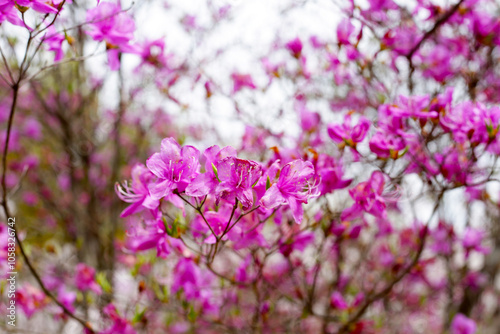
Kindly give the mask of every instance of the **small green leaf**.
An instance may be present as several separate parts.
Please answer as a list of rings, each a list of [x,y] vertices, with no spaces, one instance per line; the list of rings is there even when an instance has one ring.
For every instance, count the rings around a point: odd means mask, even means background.
[[[111,285],[108,281],[104,272],[99,272],[96,276],[96,281],[106,293],[110,293],[111,291]]]
[[[144,308],[141,312],[137,312],[137,310],[132,320],[132,324],[135,324],[142,321],[145,315],[146,308]]]
[[[266,192],[271,186],[271,181],[269,177],[270,176],[267,176],[266,185]]]
[[[215,165],[212,163],[212,168],[215,175],[219,183],[221,182],[218,175],[218,171]]]

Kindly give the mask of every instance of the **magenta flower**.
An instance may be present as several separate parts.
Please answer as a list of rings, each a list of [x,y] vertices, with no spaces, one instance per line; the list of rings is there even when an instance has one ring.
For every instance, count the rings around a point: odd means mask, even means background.
[[[41,0],[16,0],[15,3],[20,6],[25,7],[31,8],[36,11],[44,14],[57,13],[57,9],[47,4],[45,1]]]
[[[203,154],[203,158],[205,159],[205,173],[197,175],[187,187],[185,191],[187,195],[200,197],[213,193],[219,184],[218,176],[215,173],[220,162],[225,158],[231,156],[236,157],[236,150],[229,146],[222,149],[221,150],[217,144],[206,149]]]
[[[139,53],[142,60],[142,64],[147,64],[151,65],[155,67],[162,67],[166,66],[167,60],[166,56],[164,54],[165,49],[165,45],[164,40],[160,39],[150,41],[146,41],[139,47],[140,49]]]
[[[27,318],[30,318],[35,312],[43,309],[47,303],[47,299],[43,291],[42,291],[28,283],[27,282],[16,291],[16,302],[21,308],[25,314]]]
[[[135,24],[132,18],[127,13],[123,12],[119,4],[114,4],[109,2],[105,2],[92,9],[87,12],[87,22],[89,22],[90,31],[85,32],[97,41],[105,41],[108,55],[108,62],[112,70],[117,70],[120,64],[119,57],[119,52],[137,52],[128,43],[132,40],[135,29]]]
[[[321,183],[319,185],[319,190],[321,195],[323,195],[332,192],[333,190],[347,188],[351,183],[353,179],[344,179],[344,175],[341,163],[341,161],[337,161],[332,157],[328,155],[324,154],[319,154],[317,159],[314,160],[314,165],[318,178],[321,179]]]
[[[78,295],[74,292],[70,292],[66,291],[65,287],[61,286],[58,291],[57,298],[57,300],[63,304],[66,308],[72,312],[76,311],[75,310],[74,304]],[[61,316],[63,313],[62,308],[61,310],[60,308]]]
[[[337,27],[337,39],[339,44],[341,45],[345,44],[349,46],[350,42],[349,40],[353,33],[354,33],[355,29],[354,25],[351,22],[349,18],[343,18],[339,25]]]
[[[474,228],[468,227],[465,231],[462,241],[462,244],[466,251],[466,255],[467,257],[472,250],[482,253],[488,253],[489,249],[482,246],[483,239],[485,238],[485,232]]]
[[[331,306],[336,309],[341,310],[346,310],[349,306],[341,294],[337,291],[336,291],[332,293],[330,301]]]
[[[303,212],[302,203],[307,203],[308,199],[318,195],[317,188],[314,177],[315,171],[311,162],[300,160],[294,160],[283,167],[280,172],[277,182],[273,183],[261,200],[261,205],[267,209],[272,209],[283,204],[289,205],[296,223],[301,223],[303,216]]]
[[[281,253],[285,256],[289,256],[292,252],[292,251],[297,250],[302,252],[307,246],[314,242],[315,237],[313,232],[303,231],[298,231],[286,238],[282,238],[279,242],[279,249]]]
[[[47,49],[50,51],[54,51],[55,53],[54,57],[54,61],[58,61],[62,59],[64,55],[64,53],[62,49],[62,44],[66,38],[63,34],[58,34],[55,29],[54,26],[50,26],[50,27],[47,31],[47,33],[44,38],[44,44],[47,45]]]
[[[125,217],[140,211],[144,208],[155,209],[159,206],[159,199],[153,199],[149,193],[148,185],[154,180],[154,176],[144,165],[136,164],[132,170],[132,181],[130,187],[125,183],[122,187],[117,183],[115,187],[117,194],[122,201],[132,204],[122,211],[120,217]]]
[[[109,44],[117,46],[128,43],[134,36],[135,24],[132,18],[127,13],[123,12],[119,4],[115,4],[110,2],[105,2],[92,9],[87,12],[87,21],[89,24],[90,30],[86,32],[96,41],[104,41]]]
[[[332,140],[338,143],[344,142],[351,146],[354,146],[365,138],[368,131],[370,127],[370,121],[364,117],[361,117],[359,121],[355,126],[351,126],[351,116],[347,115],[344,120],[344,124],[340,125],[336,124],[337,125],[331,124],[327,126],[328,134]]]
[[[79,263],[76,267],[75,280],[75,284],[78,289],[82,291],[86,291],[90,290],[99,295],[102,293],[102,290],[95,280],[95,269],[83,263]]]
[[[110,327],[98,333],[101,334],[135,334],[137,333],[131,324],[126,319],[121,317],[118,313],[117,309],[114,305],[110,303],[103,310],[104,314],[106,314],[113,322]]]
[[[253,81],[253,80],[250,74],[233,73],[232,75],[231,73],[231,78],[233,81],[233,93],[235,93],[241,90],[246,87],[251,89],[255,89],[257,88]]]
[[[173,251],[177,252],[177,254],[184,254],[187,250],[180,240],[172,237],[167,232],[167,227],[172,229],[172,232],[176,232],[161,219],[153,219],[151,220],[144,220],[143,224],[136,220],[132,220],[127,231],[127,241],[126,248],[136,252],[148,250],[154,248],[157,250],[157,256],[165,258]]]
[[[476,324],[473,320],[468,318],[462,314],[459,313],[454,317],[450,327],[451,329],[451,334],[472,334],[476,333]]]
[[[176,189],[180,192],[184,191],[188,185],[197,174],[199,167],[199,152],[194,146],[185,146],[181,147],[173,138],[164,138],[161,143],[161,149],[160,153],[155,153],[147,160],[146,164],[148,168],[158,179],[157,183],[149,185],[149,190],[152,198],[157,200],[169,195]]]
[[[439,82],[443,82],[454,73],[452,68],[451,61],[453,58],[452,53],[448,46],[436,45],[431,48],[429,52],[422,52],[417,55],[421,62],[421,66],[423,70],[423,76],[428,78],[431,77]]]
[[[453,225],[440,221],[435,229],[431,230],[431,234],[434,240],[430,248],[437,254],[450,255],[452,254],[452,244],[455,239],[455,234],[453,229]]]
[[[215,190],[217,197],[233,202],[237,199],[242,203],[243,209],[249,209],[253,204],[253,190],[252,188],[260,178],[262,174],[262,167],[254,161],[239,159],[233,156],[229,156],[220,161],[217,167],[218,177],[220,182]]]
[[[295,58],[300,58],[302,52],[303,46],[302,42],[301,41],[297,36],[296,38],[288,42],[285,46],[291,53]]]
[[[18,25],[19,26],[24,27],[24,25],[23,21],[19,18],[18,14],[19,12],[15,7],[15,2],[13,1],[7,0],[3,0],[1,1],[0,2],[0,23],[7,21],[14,25]]]
[[[204,299],[210,296],[210,284],[212,280],[212,276],[207,272],[202,272],[200,268],[196,265],[192,259],[188,258],[181,258],[174,269],[174,280],[171,289],[173,294],[177,293],[181,288],[184,293],[186,300]]]
[[[370,140],[369,144],[370,150],[374,153],[379,157],[383,158],[387,158],[391,157],[394,159],[398,157],[398,153],[406,147],[406,143],[402,138],[391,133],[387,133],[383,131],[379,130]]]
[[[407,97],[401,95],[398,99],[398,106],[389,106],[385,109],[391,117],[395,117],[404,118],[413,117],[422,119],[433,118],[437,118],[438,114],[436,111],[428,111],[429,103],[430,99],[428,95],[421,96],[417,96]]]
[[[379,218],[386,218],[386,206],[385,201],[382,195],[385,183],[384,176],[381,172],[375,170],[368,181],[360,183],[354,188],[349,190],[350,195],[355,202],[351,207],[343,211],[341,216],[341,220],[351,220],[362,216],[363,211],[371,214]]]

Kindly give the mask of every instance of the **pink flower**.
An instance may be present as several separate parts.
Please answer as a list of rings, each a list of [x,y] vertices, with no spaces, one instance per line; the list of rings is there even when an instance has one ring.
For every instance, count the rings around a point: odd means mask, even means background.
[[[127,13],[123,12],[119,4],[108,2],[104,2],[93,9],[90,9],[87,13],[87,19],[90,29],[87,33],[89,35],[96,41],[105,41],[106,43],[118,46],[126,44],[134,38],[133,34],[135,30],[135,24],[132,18]]]
[[[349,190],[350,195],[355,202],[351,207],[343,211],[341,216],[341,220],[351,220],[362,216],[363,211],[371,214],[379,218],[386,218],[386,206],[385,201],[382,195],[385,183],[384,176],[381,172],[375,170],[368,181],[360,183],[354,188]]]
[[[152,198],[158,200],[172,193],[176,189],[180,192],[184,191],[188,185],[197,174],[199,167],[199,152],[194,146],[185,146],[181,147],[173,138],[164,138],[161,143],[161,149],[160,153],[155,153],[147,160],[146,164],[148,168],[158,179],[157,183],[149,184],[149,190]]]
[[[55,53],[54,60],[55,62],[59,61],[63,58],[64,54],[64,53],[62,49],[62,43],[64,42],[65,38],[64,34],[57,33],[54,27],[50,26],[44,38],[44,43],[47,47],[49,51],[54,51]]]
[[[104,314],[106,314],[113,322],[110,327],[100,332],[100,334],[136,334],[136,332],[132,325],[126,319],[121,317],[118,313],[117,308],[112,304],[108,304],[103,310]]]
[[[36,11],[42,13],[48,14],[53,13],[57,13],[58,11],[57,9],[47,4],[45,1],[41,0],[16,0],[15,3],[20,6],[25,7],[31,8]]]
[[[131,204],[130,206],[123,210],[120,216],[125,217],[140,211],[144,208],[155,209],[159,206],[159,199],[153,199],[149,193],[148,185],[153,182],[154,176],[144,165],[136,164],[132,170],[132,181],[130,187],[125,183],[122,187],[117,183],[115,187],[117,195],[121,200]]]
[[[307,203],[308,199],[317,195],[317,186],[314,182],[315,171],[311,162],[300,160],[294,160],[283,167],[280,172],[277,182],[273,183],[262,198],[261,203],[265,209],[272,209],[283,204],[289,205],[296,223],[301,223],[303,216],[303,212],[302,203]]]
[[[288,42],[285,46],[291,53],[295,58],[300,58],[302,52],[303,46],[302,42],[301,41],[297,36],[296,38]]]
[[[27,318],[30,318],[35,312],[43,309],[47,303],[47,299],[45,295],[42,291],[28,283],[27,282],[16,291],[16,304],[20,304],[19,305],[25,314]]]
[[[4,1],[0,1],[0,23],[7,21],[11,23],[12,24],[24,27],[24,22],[20,19],[18,15],[19,11],[15,8],[15,3],[14,1],[6,0],[2,0]]]
[[[289,237],[280,240],[279,245],[279,249],[281,253],[285,256],[289,256],[294,250],[303,251],[309,245],[315,241],[315,237],[313,232],[301,231],[292,233]]]
[[[138,48],[140,49],[139,53],[142,59],[142,64],[147,64],[151,65],[155,67],[162,67],[166,66],[167,60],[164,54],[165,48],[165,42],[161,39],[156,39],[158,40],[146,41]]]
[[[231,78],[233,81],[233,93],[235,93],[246,87],[251,89],[255,89],[257,88],[253,81],[253,80],[250,74],[233,73],[232,75],[231,73]]]
[[[225,158],[231,156],[236,157],[236,150],[229,146],[222,149],[221,150],[217,144],[206,149],[203,154],[203,158],[205,159],[205,173],[197,175],[187,187],[185,191],[187,195],[200,197],[213,193],[219,184],[218,176],[215,173],[220,162]]]
[[[243,207],[245,210],[249,208],[253,205],[253,193],[252,189],[262,175],[262,167],[254,161],[239,159],[233,156],[228,156],[220,161],[217,167],[218,177],[220,181],[215,190],[218,199],[222,198],[232,203],[237,199],[241,202]]]
[[[136,52],[136,50],[128,44],[134,38],[135,25],[134,21],[127,13],[123,12],[119,4],[104,2],[93,9],[87,11],[87,20],[89,23],[90,30],[85,32],[97,41],[105,41],[107,45],[108,55],[108,62],[112,70],[117,70],[120,64],[119,57],[119,52]]]
[[[422,67],[424,77],[428,78],[430,77],[434,79],[439,82],[443,82],[454,73],[451,65],[451,61],[453,58],[452,54],[447,46],[437,45],[432,47],[431,51],[424,53],[423,51],[416,56],[421,62],[420,66]]]
[[[148,220],[144,222],[144,226],[140,226],[137,221],[135,223],[128,232],[127,248],[136,252],[156,248],[158,256],[164,258],[169,255],[172,251],[176,251],[179,254],[183,254],[186,250],[184,246],[180,240],[169,236],[167,233],[167,226],[162,220],[157,219],[155,220]]]
[[[365,138],[370,126],[369,120],[362,116],[359,121],[355,126],[351,126],[351,116],[347,115],[344,120],[344,124],[340,125],[336,125],[332,124],[328,125],[328,134],[332,140],[338,143],[344,142],[351,146],[354,146]]]
[[[337,291],[336,291],[332,293],[330,303],[333,308],[341,310],[345,310],[349,307],[347,303],[341,294]]]
[[[353,24],[351,22],[349,18],[343,18],[339,25],[337,27],[337,39],[339,44],[350,44],[349,40],[352,35],[354,32],[355,28]]]
[[[174,269],[174,280],[171,289],[173,294],[177,293],[178,291],[182,289],[185,296],[186,300],[203,299],[209,297],[210,291],[209,293],[210,284],[212,280],[212,276],[207,272],[202,272],[200,268],[196,265],[192,259],[188,258],[181,258]]]
[[[79,263],[76,267],[75,280],[75,284],[78,289],[82,291],[86,291],[90,290],[99,295],[102,293],[102,290],[95,280],[95,269],[83,263]]]
[[[391,133],[387,133],[383,131],[379,130],[370,140],[369,144],[370,150],[374,153],[379,157],[384,158],[390,158],[388,157],[397,158],[398,156],[398,152],[406,147],[406,143],[402,138]]]
[[[488,253],[489,249],[481,245],[485,236],[485,232],[474,228],[468,227],[465,231],[462,241],[462,244],[466,251],[467,257],[472,249],[473,250],[482,253]]]
[[[450,327],[451,329],[451,334],[472,334],[476,333],[476,324],[473,320],[468,318],[462,314],[459,313],[454,317]]]
[[[63,287],[65,286],[61,286],[58,292],[57,296],[57,300],[63,304],[66,308],[72,312],[76,311],[75,310],[74,304],[78,295],[74,292],[69,292]],[[63,314],[63,310],[61,309],[60,308],[61,315]]]
[[[341,161],[337,161],[332,157],[328,155],[324,154],[319,154],[317,159],[313,161],[316,173],[321,182],[318,187],[321,195],[323,195],[332,192],[333,190],[347,188],[351,183],[353,179],[344,179],[344,174],[342,166]]]

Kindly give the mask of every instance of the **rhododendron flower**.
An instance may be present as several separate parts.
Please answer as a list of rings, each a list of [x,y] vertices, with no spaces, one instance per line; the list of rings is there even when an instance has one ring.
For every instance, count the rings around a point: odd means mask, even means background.
[[[279,245],[280,252],[285,256],[289,256],[294,250],[303,251],[309,245],[314,242],[315,237],[313,232],[301,231],[293,233],[290,237],[280,240]]]
[[[292,212],[294,218],[297,223],[301,223],[303,216],[303,212],[302,203],[307,203],[308,199],[318,195],[317,186],[314,179],[315,171],[311,162],[300,160],[294,160],[283,167],[280,171],[278,180],[270,186],[261,200],[263,207],[268,209],[272,209],[283,204],[288,204]]]
[[[181,258],[174,269],[174,280],[171,289],[174,294],[181,289],[184,292],[186,300],[202,299],[206,299],[211,296],[210,285],[213,278],[209,272],[202,272],[200,268],[196,265],[192,259],[188,258]]]
[[[101,294],[102,290],[95,280],[95,269],[83,263],[79,263],[76,267],[75,280],[75,284],[78,289],[82,291],[86,291],[90,290],[97,294]]]
[[[163,39],[158,39],[150,41],[146,41],[138,48],[140,49],[139,54],[142,59],[142,64],[147,64],[151,65],[155,67],[162,67],[166,66],[167,60],[166,56],[164,55],[165,49],[165,43]]]
[[[451,67],[451,61],[453,57],[448,47],[441,45],[433,46],[431,50],[427,52],[422,52],[417,55],[421,62],[420,66],[423,68],[423,75],[428,78],[430,77],[434,78],[437,82],[443,82],[454,73]]]
[[[136,52],[136,50],[128,44],[134,38],[135,25],[134,21],[127,13],[123,12],[119,4],[115,4],[110,2],[104,2],[93,9],[87,11],[87,19],[90,28],[87,32],[95,41],[105,41],[107,44],[108,62],[112,70],[117,70],[119,67],[119,54],[121,51],[128,52]]]
[[[468,227],[465,231],[462,241],[462,244],[466,251],[466,255],[468,256],[471,250],[474,250],[481,253],[488,253],[489,249],[481,245],[485,236],[485,232],[474,228]]]
[[[132,204],[123,210],[120,216],[125,217],[140,211],[144,208],[155,209],[159,206],[159,201],[154,199],[150,196],[148,186],[154,180],[154,175],[143,165],[138,164],[133,167],[131,174],[132,174],[132,181],[129,187],[126,183],[123,187],[116,183],[116,192],[120,199],[128,203]]]
[[[341,310],[346,310],[349,306],[341,294],[337,291],[336,291],[332,293],[330,303],[333,308]]]
[[[417,96],[407,97],[402,95],[398,97],[398,104],[389,106],[385,109],[391,116],[400,117],[412,117],[424,119],[429,118],[436,118],[438,115],[438,113],[434,111],[428,111],[429,103],[430,99],[428,95],[421,96]]]
[[[64,42],[65,38],[64,34],[57,33],[54,27],[52,25],[47,31],[47,33],[44,38],[44,44],[47,45],[47,49],[50,51],[54,51],[55,52],[54,61],[59,61],[63,58],[64,54],[62,48],[62,43]]]
[[[47,4],[45,1],[41,0],[16,0],[15,3],[20,6],[24,7],[31,8],[36,11],[42,13],[49,14],[53,13],[57,13],[58,11],[57,9]]]
[[[116,307],[112,304],[108,304],[103,310],[104,314],[108,316],[113,322],[111,326],[104,330],[98,333],[103,334],[118,334],[116,333],[125,334],[135,334],[137,333],[131,324],[126,319],[121,317],[118,313]]]
[[[110,44],[118,46],[123,44],[127,44],[134,36],[135,24],[132,18],[127,13],[123,12],[119,4],[108,2],[105,2],[92,9],[87,12],[87,19],[90,29],[87,33],[89,35],[96,41],[105,41]]]
[[[28,283],[26,283],[17,289],[16,294],[16,302],[21,308],[25,314],[27,318],[30,318],[36,311],[40,311],[47,304],[48,300],[43,291],[42,291]]]
[[[15,2],[10,0],[1,0],[0,3],[0,23],[7,21],[15,25],[21,26],[22,27],[24,26],[24,22],[20,19],[18,15],[19,11],[15,8]]]
[[[472,334],[476,333],[476,324],[473,320],[468,318],[462,314],[459,313],[454,317],[450,327],[451,331],[451,334]]]
[[[245,210],[249,208],[253,205],[253,190],[252,188],[260,178],[262,174],[262,167],[254,161],[239,159],[233,156],[229,156],[221,160],[218,165],[217,168],[218,177],[220,181],[215,191],[218,198],[222,198],[230,202],[234,202],[235,198],[239,200]]]
[[[222,149],[221,150],[217,144],[206,149],[203,154],[203,158],[205,159],[205,173],[197,175],[191,183],[187,187],[185,191],[188,196],[204,196],[214,192],[219,184],[218,175],[214,174],[220,162],[225,158],[231,156],[236,157],[236,150],[229,146]]]
[[[233,93],[235,93],[239,91],[245,87],[252,89],[256,89],[257,88],[253,81],[253,80],[250,74],[233,73],[232,75],[231,73],[231,78],[233,81]]]
[[[347,115],[344,120],[344,124],[340,125],[336,124],[331,124],[327,126],[328,134],[332,140],[338,143],[344,142],[351,146],[354,146],[365,138],[370,126],[369,120],[362,116],[359,121],[355,126],[351,126],[351,116]]]
[[[285,44],[286,47],[291,53],[295,58],[299,58],[301,55],[303,47],[303,45],[300,39],[298,37],[294,39]]]
[[[452,244],[455,239],[455,235],[453,229],[453,225],[447,224],[444,222],[440,221],[437,227],[430,232],[434,240],[431,246],[431,249],[438,254],[448,255],[452,255]]]
[[[353,33],[354,33],[355,29],[354,25],[351,22],[349,18],[343,18],[337,27],[337,40],[340,45],[345,44],[350,44],[350,40],[349,40]]]
[[[388,157],[397,158],[398,156],[398,152],[406,148],[406,144],[404,140],[400,137],[393,134],[384,132],[379,130],[370,140],[369,144],[370,150],[374,153],[379,157],[384,158],[390,158]]]
[[[435,153],[435,160],[438,164],[441,173],[448,181],[457,183],[461,185],[465,185],[470,178],[471,180],[471,174],[469,170],[472,164],[463,153],[455,151],[446,150],[444,153]]]
[[[183,192],[195,176],[199,168],[199,152],[194,146],[185,146],[181,147],[173,138],[167,138],[162,140],[160,153],[155,153],[147,160],[146,164],[149,169],[158,179],[157,183],[149,185],[149,189],[152,199],[160,199],[172,193],[176,188],[179,192]]]
[[[364,211],[380,218],[386,218],[386,206],[385,201],[382,195],[385,183],[384,176],[381,172],[375,170],[368,181],[360,183],[352,189],[349,190],[350,195],[355,202],[351,207],[343,211],[341,218],[343,220],[351,220],[360,217]]]
[[[321,182],[318,187],[321,195],[323,195],[332,192],[333,190],[347,188],[351,183],[353,179],[343,179],[344,175],[341,163],[340,161],[336,161],[333,157],[325,154],[319,154],[317,159],[313,161],[316,173]]]
[[[65,287],[61,286],[58,291],[57,298],[58,301],[66,307],[69,311],[74,312],[75,308],[74,304],[78,295],[74,292],[70,292],[66,291]],[[61,310],[61,315],[63,312],[61,308]]]
[[[128,233],[127,248],[134,251],[143,251],[156,248],[158,256],[164,258],[170,254],[173,250],[180,254],[184,254],[187,250],[180,240],[172,237],[168,235],[166,226],[164,221],[158,219],[154,220],[148,220],[144,222],[145,226],[143,227],[138,225],[136,221]]]

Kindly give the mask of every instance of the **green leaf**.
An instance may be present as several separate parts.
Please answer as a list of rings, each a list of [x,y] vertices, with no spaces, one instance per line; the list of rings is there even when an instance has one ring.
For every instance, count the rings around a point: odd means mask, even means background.
[[[218,175],[218,171],[215,165],[212,163],[212,168],[215,175],[219,183],[221,182]]]
[[[107,279],[105,273],[103,272],[99,272],[96,276],[96,281],[106,293],[110,293],[111,291],[111,285]]]
[[[144,319],[146,308],[144,308],[141,312],[137,312],[138,307],[136,310],[136,312],[132,320],[132,324],[135,324],[142,321]]]
[[[269,177],[270,176],[267,176],[266,185],[266,192],[271,186],[271,181]]]

